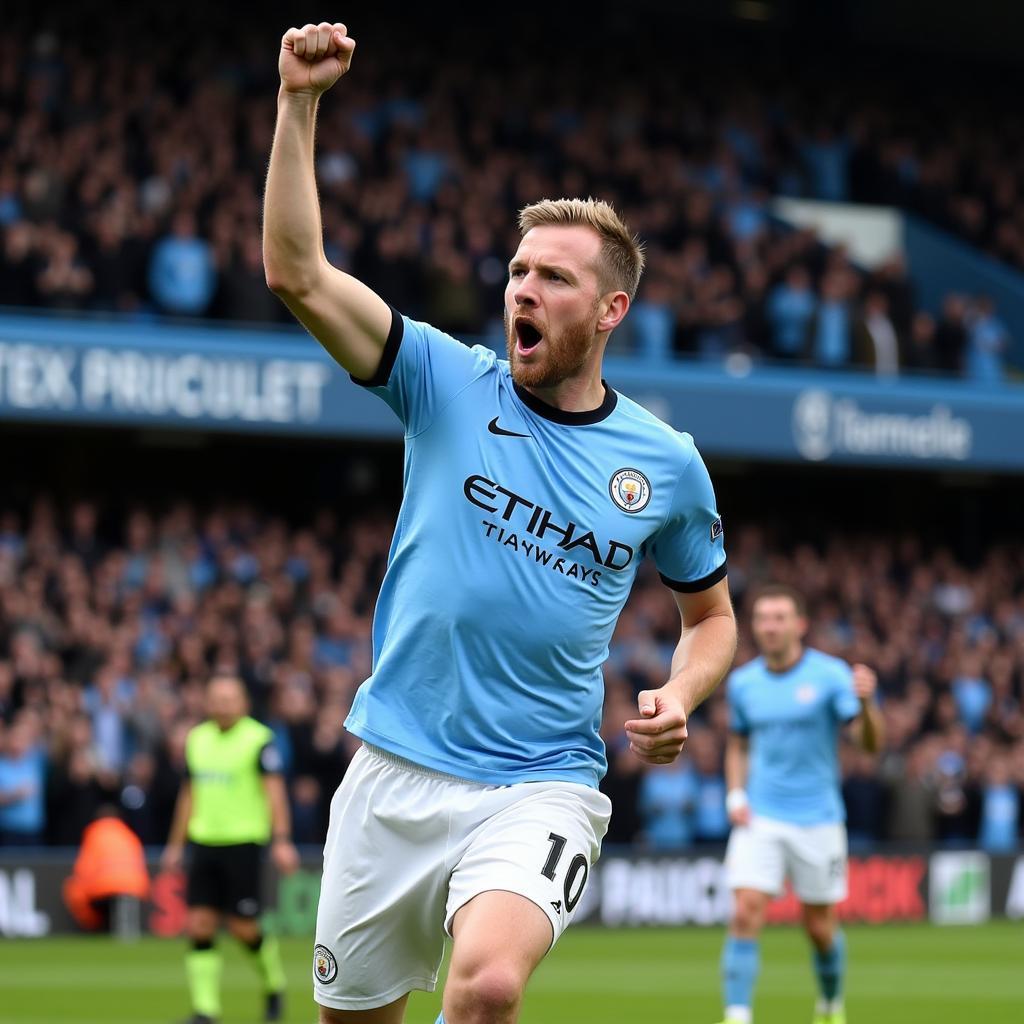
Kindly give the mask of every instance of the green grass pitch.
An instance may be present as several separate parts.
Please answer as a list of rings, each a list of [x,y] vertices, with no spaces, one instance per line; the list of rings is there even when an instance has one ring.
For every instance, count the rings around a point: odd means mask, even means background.
[[[982,927],[941,929],[927,926],[850,927],[847,931],[850,957],[847,1005],[849,1024],[1021,1024],[1024,1020],[1024,923],[1001,922]],[[520,1020],[527,1024],[712,1024],[720,1018],[717,966],[722,930],[686,929],[604,931],[581,928],[569,931],[532,980]],[[181,941],[148,939],[132,946],[95,938],[0,941],[0,1024],[169,1024],[187,1017]],[[762,946],[762,970],[755,1009],[755,1024],[809,1024],[813,1000],[813,983],[805,939],[797,930],[777,927],[766,932]],[[224,1024],[260,1021],[255,975],[239,949],[225,937]],[[313,1024],[316,1017],[310,994],[311,942],[290,938],[283,942],[290,984],[289,1023]],[[407,1024],[433,1024],[441,996],[416,993],[410,1002]]]

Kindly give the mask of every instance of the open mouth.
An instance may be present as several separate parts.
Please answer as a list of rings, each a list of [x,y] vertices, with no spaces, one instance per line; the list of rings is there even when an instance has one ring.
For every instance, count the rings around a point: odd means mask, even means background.
[[[527,353],[533,350],[543,339],[543,335],[540,329],[530,321],[522,317],[515,319],[515,330],[518,350],[522,353]]]

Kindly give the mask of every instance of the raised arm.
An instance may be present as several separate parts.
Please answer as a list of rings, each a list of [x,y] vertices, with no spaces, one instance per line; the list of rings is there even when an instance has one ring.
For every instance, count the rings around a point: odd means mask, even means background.
[[[366,285],[328,264],[323,248],[322,227],[314,166],[315,121],[320,96],[348,71],[355,45],[343,24],[324,23],[289,29],[282,38],[279,65],[281,83],[278,99],[278,116],[267,179],[264,206],[263,255],[267,284],[340,365],[360,379],[375,375],[391,327],[392,315],[388,305]]]

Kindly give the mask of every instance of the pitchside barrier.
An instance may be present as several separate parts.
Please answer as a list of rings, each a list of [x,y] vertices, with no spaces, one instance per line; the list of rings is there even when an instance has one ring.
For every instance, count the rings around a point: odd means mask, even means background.
[[[997,856],[974,850],[937,850],[923,848],[851,857],[849,868],[849,897],[839,908],[845,921],[875,923],[928,920],[937,925],[978,924],[999,917],[1024,919],[1024,854]],[[728,921],[732,899],[725,883],[721,850],[686,855],[609,852],[591,872],[572,875],[566,903],[578,902],[576,922],[597,927],[717,926]],[[62,901],[62,887],[71,870],[74,851],[0,851],[0,937],[38,937],[79,932]],[[286,878],[277,878],[269,865],[266,870],[267,926],[280,934],[312,936],[320,884],[320,851],[306,850],[300,871]],[[182,934],[185,923],[185,876],[180,872],[161,872],[155,859],[149,864],[153,879],[151,899],[135,913],[122,913],[121,930],[125,938],[139,932],[168,938]],[[770,905],[769,920],[774,923],[796,923],[800,907],[789,891]]]

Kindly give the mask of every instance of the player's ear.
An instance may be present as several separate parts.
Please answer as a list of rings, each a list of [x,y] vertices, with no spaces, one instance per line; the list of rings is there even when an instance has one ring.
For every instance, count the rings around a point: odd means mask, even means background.
[[[628,311],[630,304],[629,296],[622,290],[605,294],[599,301],[599,318],[597,324],[598,331],[602,333],[609,333],[618,326]]]

